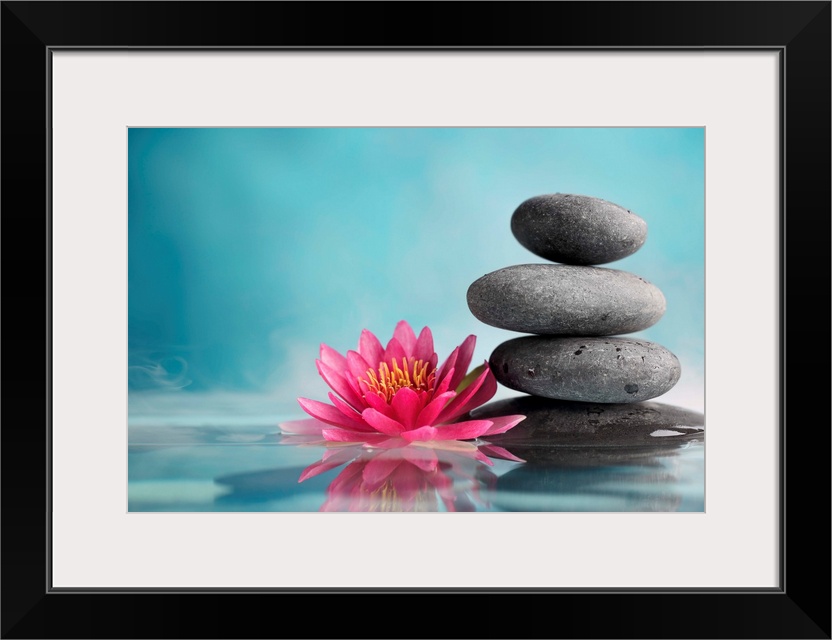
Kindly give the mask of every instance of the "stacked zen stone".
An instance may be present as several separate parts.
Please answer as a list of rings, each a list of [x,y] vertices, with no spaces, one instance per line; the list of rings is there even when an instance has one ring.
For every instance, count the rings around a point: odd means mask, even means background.
[[[533,197],[521,203],[511,218],[512,235],[528,250],[552,263],[512,265],[480,277],[468,288],[467,301],[473,316],[489,325],[526,334],[500,344],[491,354],[490,365],[497,379],[503,386],[541,398],[557,400],[547,405],[529,404],[537,412],[571,413],[574,408],[592,417],[590,407],[569,406],[570,402],[602,405],[597,413],[629,415],[620,407],[606,406],[642,402],[664,394],[678,382],[682,370],[675,355],[659,344],[620,336],[652,327],[665,313],[666,301],[659,288],[633,273],[598,266],[630,256],[642,247],[647,237],[646,221],[625,208],[595,197],[566,194],[550,194]],[[674,413],[673,424],[688,423],[698,431],[697,416],[680,417]],[[662,431],[663,420],[655,420],[644,428]],[[495,408],[487,406],[473,413],[482,418]]]

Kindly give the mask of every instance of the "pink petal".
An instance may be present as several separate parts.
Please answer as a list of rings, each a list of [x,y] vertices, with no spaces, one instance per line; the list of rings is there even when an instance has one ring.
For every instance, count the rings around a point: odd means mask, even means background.
[[[364,439],[363,446],[366,448],[378,448],[383,449],[400,447],[404,442],[400,437],[391,437],[381,433],[376,433],[374,434],[368,434]],[[398,443],[394,445],[390,444],[392,440]]]
[[[446,439],[463,440],[476,438],[483,434],[491,427],[492,420],[470,420],[441,426],[436,428],[436,432],[435,439],[440,440]]]
[[[415,344],[413,355],[417,360],[421,360],[428,362],[431,358],[435,356],[433,336],[431,330],[426,325],[422,330]]]
[[[406,446],[401,449],[400,453],[403,458],[423,471],[428,472],[432,472],[437,468],[439,460],[435,452],[431,449],[423,447],[413,446]]]
[[[342,372],[346,370],[336,370],[320,360],[316,360],[316,364],[320,375],[327,384],[332,389],[357,410],[363,409],[363,405],[361,398],[349,384]]]
[[[437,428],[430,426],[425,426],[411,430],[402,432],[401,437],[410,442],[422,441],[426,441],[435,439]]]
[[[362,414],[363,420],[378,431],[386,435],[396,437],[400,436],[405,430],[403,425],[397,421],[388,417],[372,408],[367,408]]]
[[[353,407],[346,403],[333,393],[331,391],[328,396],[337,409],[343,413],[348,419],[357,421],[363,423],[360,412],[357,412]],[[372,430],[368,425],[366,430],[370,431]]]
[[[484,363],[470,370],[459,384],[454,390],[458,393],[460,393],[479,377],[488,366],[488,363]]]
[[[358,380],[350,375],[348,370],[344,371],[343,378],[356,397],[360,399],[361,406],[355,408],[363,409],[363,394],[359,387]]]
[[[357,443],[353,444],[341,443],[347,446],[336,445],[328,446],[325,443],[326,448],[322,455],[321,460],[325,462],[334,458],[344,460],[344,456],[348,453],[353,457],[357,457],[362,451],[362,444]]]
[[[447,422],[463,414],[473,408],[473,401],[487,396],[486,400],[492,397],[496,391],[497,387],[496,380],[488,367],[487,367],[478,378],[459,394],[446,406],[437,419],[441,423]],[[484,390],[482,394],[478,393],[482,387]]]
[[[475,455],[475,459],[488,465],[493,467],[494,463],[487,455],[478,449]]]
[[[479,447],[475,443],[456,440],[447,440],[443,441],[422,441],[412,444],[413,447],[430,448],[439,451],[446,451],[453,454],[457,454],[471,458],[477,451]]]
[[[359,395],[362,397],[362,401],[365,403],[367,402],[366,398],[370,395],[377,395],[374,390],[373,392],[366,380],[357,379],[358,391]]]
[[[396,453],[393,457],[387,456],[382,453],[367,462],[362,472],[362,479],[365,484],[365,488],[371,491],[383,484],[393,471],[404,462]]]
[[[508,416],[504,416],[489,418],[494,424],[484,435],[493,435],[503,433],[514,427],[527,417],[523,415],[510,415]]]
[[[400,363],[402,358],[406,358],[408,354],[400,342],[394,337],[388,343],[385,351],[383,360],[390,365],[394,359]]]
[[[453,372],[456,367],[456,363],[459,353],[460,347],[456,347],[438,369],[436,376],[437,382],[441,382],[453,375]],[[447,387],[446,388],[450,386],[450,379],[448,379]]]
[[[491,444],[483,444],[478,449],[488,456],[519,462],[527,462],[523,459],[519,458],[502,447]]]
[[[465,402],[463,406],[457,409],[459,415],[466,413],[485,403],[493,397],[497,390],[497,381],[487,366],[484,372],[485,378],[477,391]],[[464,392],[464,390],[460,394],[461,396]]]
[[[283,422],[278,425],[282,433],[290,434],[309,435],[321,435],[322,430],[326,428],[326,424],[314,418],[309,418],[291,421]]]
[[[375,409],[386,416],[395,419],[395,412],[391,405],[383,398],[373,391],[368,389],[364,397],[365,403],[365,408],[369,407]]]
[[[432,400],[423,408],[416,419],[417,426],[431,426],[437,424],[436,419],[448,401],[456,395],[453,391],[448,391],[434,396]]]
[[[473,354],[476,342],[476,336],[470,334],[459,347],[459,352],[456,358],[456,362],[454,366],[455,372],[451,382],[450,388],[455,390],[459,384],[464,378],[468,370]]]
[[[441,395],[449,390],[451,380],[453,375],[454,369],[452,366],[447,372],[442,380],[438,382],[438,384],[434,392],[435,395]]]
[[[332,452],[328,451],[331,455],[307,467],[300,475],[298,482],[301,482],[311,477],[316,476],[329,470],[337,467],[351,460],[355,457],[356,453],[354,448],[347,448]]]
[[[330,498],[321,508],[321,510],[330,510],[325,508],[331,499],[335,499],[343,497],[348,499],[350,493],[360,482],[363,465],[360,461],[353,461],[344,468],[330,484],[326,491]],[[344,510],[340,508],[334,510]]]
[[[351,350],[347,352],[347,368],[351,376],[356,379],[367,379],[367,371],[374,368],[356,351]]]
[[[302,471],[298,479],[298,484],[309,478],[316,476],[335,467],[324,465],[321,460],[307,467]],[[338,464],[333,466],[339,466]]]
[[[393,336],[405,350],[405,355],[408,356],[413,355],[414,349],[416,342],[416,337],[414,331],[407,321],[403,320],[396,325]]]
[[[338,442],[361,443],[370,442],[379,437],[376,433],[371,433],[355,431],[341,428],[328,428],[322,430],[322,434],[325,440],[332,442]]]
[[[298,402],[306,413],[319,420],[328,424],[343,428],[359,431],[367,431],[367,425],[357,419],[353,420],[346,416],[334,406],[313,400],[302,398],[298,398]]]
[[[328,366],[336,370],[346,370],[346,358],[338,352],[327,345],[322,343],[320,346],[320,359]]]
[[[396,492],[395,498],[400,502],[395,507],[395,511],[415,511],[417,503],[427,501],[435,506],[436,500],[432,491],[427,491],[428,485],[426,481],[426,474],[413,465],[404,464],[395,473],[394,485]],[[435,508],[428,508],[429,511],[435,511]]]
[[[491,424],[489,420],[471,420],[473,421],[462,422],[436,427],[423,427],[402,433],[401,437],[411,442],[433,440],[464,440],[477,438],[485,432]]]
[[[399,437],[389,437],[382,434],[378,434],[378,438],[374,441],[369,443],[365,443],[365,448],[368,447],[383,449],[393,449],[402,448],[408,445],[408,442]]]
[[[418,394],[412,388],[404,387],[395,393],[390,404],[395,413],[391,417],[403,425],[405,430],[413,429],[416,425],[416,419],[423,406]]]
[[[372,365],[379,364],[383,357],[384,350],[378,338],[370,331],[364,329],[361,334],[359,342],[359,352],[366,362]]]

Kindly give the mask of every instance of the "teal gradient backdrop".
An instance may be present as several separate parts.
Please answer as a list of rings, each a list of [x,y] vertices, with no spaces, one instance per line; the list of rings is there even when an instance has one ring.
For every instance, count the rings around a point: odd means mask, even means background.
[[[440,360],[471,332],[479,337],[473,363],[484,361],[499,343],[518,334],[482,325],[466,308],[468,284],[486,273],[511,264],[543,262],[516,242],[509,229],[511,213],[526,197],[557,192],[591,195],[613,201],[640,215],[648,224],[648,240],[637,254],[604,266],[632,272],[659,286],[667,299],[667,313],[656,325],[635,335],[663,344],[681,358],[684,404],[702,408],[704,344],[704,128],[130,128],[129,132],[128,345],[130,390],[192,394],[201,391],[254,392],[270,396],[277,412],[298,412],[297,395],[325,400],[328,388],[318,377],[314,362],[321,341],[343,352],[356,346],[361,329],[368,328],[386,342],[399,319],[407,319],[417,331],[426,324],[433,329]]]

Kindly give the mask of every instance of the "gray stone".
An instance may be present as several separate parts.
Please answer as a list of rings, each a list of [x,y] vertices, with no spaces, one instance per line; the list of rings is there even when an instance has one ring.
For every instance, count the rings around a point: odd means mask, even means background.
[[[699,412],[672,405],[656,402],[619,403],[613,404],[567,401],[526,395],[488,403],[470,412],[472,419],[484,419],[509,415],[526,415],[525,419],[507,432],[483,438],[529,461],[545,462],[550,459],[564,465],[564,457],[553,450],[564,447],[626,447],[650,452],[652,448],[675,447],[687,442],[704,440],[704,415]],[[583,466],[587,461],[581,458]]]
[[[476,318],[489,325],[518,332],[547,335],[570,335],[593,336],[615,335],[643,330],[655,324],[666,311],[666,300],[658,287],[631,273],[607,268],[549,264],[523,264],[506,267],[482,276],[470,285],[467,292],[468,307]]]
[[[602,199],[588,196],[556,193],[532,197],[520,204],[513,214],[511,220],[511,230],[517,240],[526,248],[540,257],[556,262],[574,265],[594,265],[612,262],[634,254],[644,243],[647,236],[647,225],[644,220],[627,209]]]
[[[503,342],[491,354],[489,363],[497,381],[509,388],[536,396],[563,400],[600,403],[631,403],[652,399],[669,391],[680,380],[681,366],[675,355],[662,346],[651,342],[617,337],[600,338],[582,337],[524,336]]]

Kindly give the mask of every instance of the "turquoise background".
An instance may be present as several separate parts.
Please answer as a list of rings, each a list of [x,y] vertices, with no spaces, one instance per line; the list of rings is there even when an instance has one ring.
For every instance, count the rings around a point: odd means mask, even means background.
[[[519,245],[510,232],[510,215],[523,200],[535,195],[558,192],[596,196],[620,204],[641,216],[648,224],[648,240],[637,254],[604,266],[633,272],[659,286],[667,299],[667,313],[655,326],[635,334],[671,349],[683,364],[682,382],[701,395],[704,354],[704,128],[133,128],[129,129],[128,347],[130,391],[188,393],[203,391],[255,392],[269,395],[277,411],[297,412],[296,396],[325,399],[327,387],[318,377],[314,362],[321,341],[343,352],[356,346],[361,329],[368,328],[386,342],[398,320],[407,319],[417,331],[426,324],[433,329],[440,361],[471,332],[479,336],[474,361],[484,361],[499,343],[517,335],[479,323],[466,306],[466,288],[478,277],[507,265],[544,261]]]

